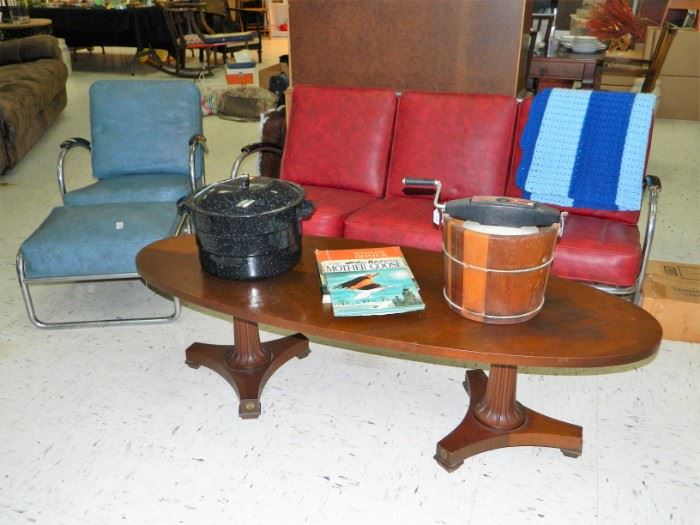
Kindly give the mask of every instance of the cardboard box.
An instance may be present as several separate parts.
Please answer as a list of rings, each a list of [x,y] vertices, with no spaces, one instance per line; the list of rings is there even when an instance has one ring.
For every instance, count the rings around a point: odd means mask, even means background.
[[[691,28],[680,28],[672,42],[669,52],[663,65],[659,79],[660,98],[656,116],[660,118],[665,118],[687,120],[700,120],[700,32],[696,31]],[[648,27],[644,53],[644,57],[648,59],[656,45],[659,34],[659,27]]]
[[[700,77],[700,32],[696,31],[691,28],[680,28],[677,32],[673,40],[667,56],[664,62],[661,72],[662,75],[682,76],[691,77]],[[647,37],[645,41],[645,58],[650,58],[653,49],[658,38],[659,31],[659,27],[649,27],[647,30]]]
[[[235,85],[256,85],[258,80],[258,75],[255,63],[249,62],[251,63],[240,63],[226,64],[226,80],[228,84]]]
[[[653,315],[659,321],[663,328],[663,338],[682,341],[700,342],[700,265],[693,265],[680,263],[660,261],[650,261],[647,270],[643,286],[643,308]]]
[[[640,68],[630,67],[630,74],[626,74],[611,72],[609,68],[604,68],[601,78],[601,85],[600,89],[606,91],[615,91],[630,92],[634,83],[636,78],[633,73]],[[623,51],[610,51],[606,52],[606,56],[612,59],[616,59],[623,63],[626,60],[643,59],[645,51],[645,44],[637,44],[634,49]],[[624,67],[618,64],[612,63],[612,70]]]
[[[663,118],[687,120],[700,120],[700,77],[685,77],[661,75],[659,79],[660,96],[659,105],[656,113],[656,117]]]
[[[635,81],[635,77],[626,75],[614,74],[603,72],[601,79],[601,83],[600,90],[613,91],[630,92]]]
[[[644,43],[643,52],[643,59],[650,60],[657,43],[661,28],[658,26],[648,26],[646,32]]]
[[[629,92],[629,88],[633,85],[635,78],[634,76],[628,75],[609,73],[603,72],[601,79],[601,84],[617,86],[622,87],[627,87]]]
[[[260,70],[259,75],[259,86],[266,89],[269,89],[269,81],[272,76],[282,73],[289,75],[289,68],[287,63],[279,63]]]

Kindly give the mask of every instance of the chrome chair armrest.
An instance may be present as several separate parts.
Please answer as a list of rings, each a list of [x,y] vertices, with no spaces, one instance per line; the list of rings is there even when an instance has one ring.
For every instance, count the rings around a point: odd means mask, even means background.
[[[645,186],[648,193],[648,212],[644,238],[642,249],[642,260],[635,293],[633,297],[634,304],[639,305],[642,299],[642,287],[650,254],[651,246],[653,241],[656,225],[658,198],[662,188],[661,183],[659,178],[653,175],[645,175]]]
[[[198,188],[196,170],[196,155],[198,148],[202,149],[204,153],[208,153],[208,149],[206,145],[206,138],[200,134],[192,136],[189,142],[189,154],[188,159],[190,178],[191,189],[194,191]],[[201,185],[205,185],[205,180],[204,163],[202,169]]]
[[[63,201],[66,191],[64,171],[65,159],[66,156],[71,149],[75,147],[82,147],[91,152],[91,143],[86,139],[78,137],[73,137],[62,142],[60,146],[60,150],[57,167],[57,181],[59,189],[59,192]]]
[[[644,184],[645,188],[649,191],[656,192],[657,194],[661,191],[662,187],[660,179],[656,176],[652,175],[646,175],[644,180]]]
[[[231,170],[230,178],[234,178],[238,176],[238,172],[243,161],[249,156],[256,153],[267,152],[275,153],[281,157],[282,155],[282,148],[277,144],[265,142],[258,142],[260,143],[255,143],[245,146],[241,149],[241,153],[234,163]]]

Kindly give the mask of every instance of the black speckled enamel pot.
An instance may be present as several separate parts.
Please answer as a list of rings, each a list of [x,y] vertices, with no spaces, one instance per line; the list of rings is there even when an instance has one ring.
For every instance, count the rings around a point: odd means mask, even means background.
[[[303,187],[291,182],[263,177],[250,178],[246,176],[222,181],[208,186],[189,196],[179,204],[190,214],[199,250],[199,257],[204,270],[219,277],[238,280],[250,280],[275,276],[292,268],[299,260],[301,253],[301,242],[300,221],[314,210],[312,203],[303,199],[305,194]]]

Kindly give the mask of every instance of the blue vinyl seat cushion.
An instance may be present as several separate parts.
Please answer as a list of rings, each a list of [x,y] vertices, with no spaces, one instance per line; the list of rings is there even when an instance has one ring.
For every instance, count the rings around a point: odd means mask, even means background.
[[[64,197],[64,204],[69,206],[153,201],[160,202],[175,202],[182,197],[188,195],[191,191],[190,180],[189,176],[182,175],[160,174],[139,175],[135,174],[100,180],[90,185],[66,193]]]
[[[148,202],[77,206],[62,206],[53,209],[47,218],[20,247],[27,278],[80,277],[103,275],[136,273],[135,257],[141,249],[152,242],[172,235],[176,229],[179,217],[175,203]]]

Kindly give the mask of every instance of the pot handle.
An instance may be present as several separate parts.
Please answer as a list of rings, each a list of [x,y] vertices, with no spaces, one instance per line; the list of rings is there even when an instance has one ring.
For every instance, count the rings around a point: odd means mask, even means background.
[[[182,196],[176,203],[177,209],[179,214],[181,215],[185,213],[189,213],[190,209],[189,202],[189,196]]]
[[[309,216],[314,212],[315,206],[313,202],[304,199],[297,210],[297,220],[301,220]]]

